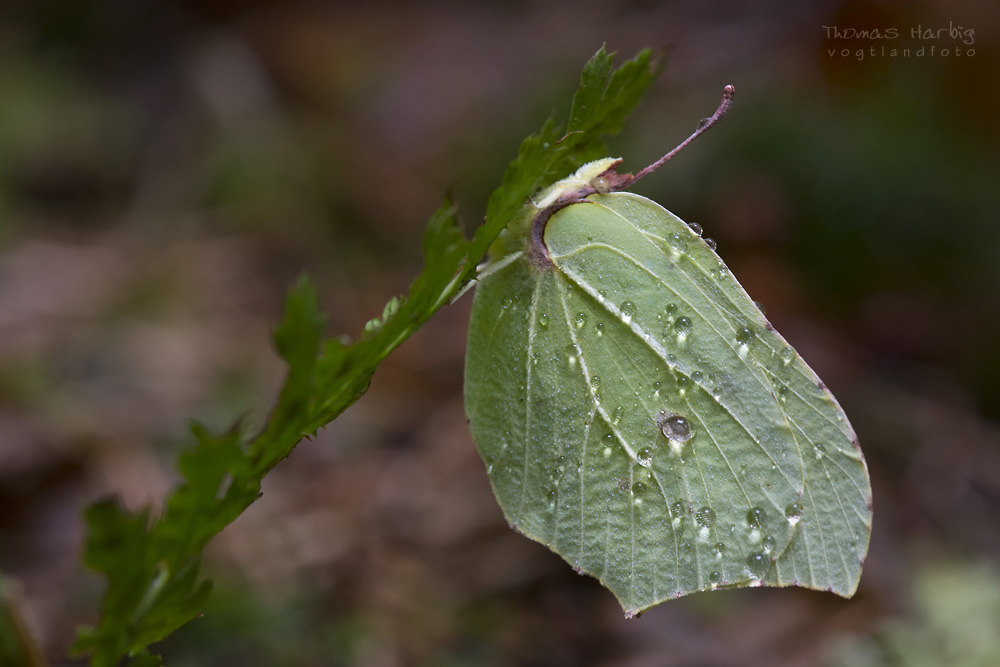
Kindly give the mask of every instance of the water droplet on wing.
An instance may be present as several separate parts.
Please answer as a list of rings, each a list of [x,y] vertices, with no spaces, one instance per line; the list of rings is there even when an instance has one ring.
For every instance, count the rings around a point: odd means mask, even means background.
[[[653,449],[646,447],[641,449],[636,452],[637,460],[640,464],[645,467],[649,467],[652,463],[653,457]]]
[[[716,518],[716,513],[711,507],[702,507],[695,512],[695,520],[699,526],[707,528],[712,526]]]
[[[752,507],[748,512],[746,516],[747,522],[752,528],[761,528],[766,518],[766,513],[759,507]]]
[[[660,424],[660,429],[664,436],[671,440],[683,443],[690,439],[692,435],[690,425],[688,421],[685,417],[678,415],[667,415],[661,412],[662,416]]]
[[[622,319],[626,325],[630,323],[636,312],[636,307],[631,301],[626,301],[621,304],[620,308]]]
[[[761,578],[766,574],[771,562],[766,554],[758,552],[750,555],[747,559],[747,565],[751,574],[757,578]]]
[[[795,352],[793,348],[786,346],[780,353],[780,357],[782,361],[786,366],[790,364],[795,357]]]
[[[803,505],[799,501],[795,501],[786,506],[785,511],[785,515],[790,525],[795,526],[801,518],[804,511]]]
[[[688,317],[682,316],[676,319],[673,325],[673,329],[678,343],[683,344],[686,340],[692,329],[693,325],[691,320]]]

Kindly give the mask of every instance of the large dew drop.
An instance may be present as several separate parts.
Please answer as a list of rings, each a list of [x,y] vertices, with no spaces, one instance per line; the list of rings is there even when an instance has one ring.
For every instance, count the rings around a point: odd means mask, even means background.
[[[693,435],[689,421],[684,417],[680,415],[661,412],[657,419],[657,424],[662,434],[668,441],[672,452],[676,455],[680,455],[684,445]]]
[[[668,415],[665,413],[661,413],[659,424],[661,431],[665,437],[671,440],[678,441],[682,443],[690,439],[692,435],[690,425],[688,421],[685,417],[678,415]]]

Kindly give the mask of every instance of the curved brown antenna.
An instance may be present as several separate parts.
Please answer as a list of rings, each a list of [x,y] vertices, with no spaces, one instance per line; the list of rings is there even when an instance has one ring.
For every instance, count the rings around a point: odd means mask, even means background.
[[[640,179],[658,169],[692,141],[712,127],[722,119],[731,107],[735,88],[731,85],[725,85],[721,102],[712,116],[701,120],[696,130],[686,139],[658,160],[635,174],[624,187],[630,186]]]
[[[561,209],[572,204],[583,201],[585,197],[596,193],[605,194],[626,190],[640,179],[658,169],[692,141],[716,124],[729,111],[734,95],[734,86],[725,85],[721,102],[712,116],[702,119],[695,131],[686,139],[658,160],[643,169],[634,175],[629,173],[619,174],[616,170],[622,160],[617,160],[602,173],[597,175],[587,183],[575,188],[568,187],[559,193],[557,198],[536,213],[532,219],[529,233],[531,243],[527,255],[535,265],[541,267],[554,267],[544,241],[544,230],[551,216]]]

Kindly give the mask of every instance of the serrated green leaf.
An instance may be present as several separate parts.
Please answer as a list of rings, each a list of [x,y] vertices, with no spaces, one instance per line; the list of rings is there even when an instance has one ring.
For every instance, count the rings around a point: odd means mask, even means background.
[[[147,538],[148,512],[142,511],[134,515],[127,514],[118,504],[111,501],[101,501],[90,506],[86,513],[88,535],[83,561],[89,568],[108,574],[109,583],[102,606],[100,623],[95,628],[87,628],[79,633],[73,648],[75,652],[94,651],[92,664],[98,667],[112,666],[129,651],[130,635],[122,629],[130,627],[133,612],[139,605],[156,574],[149,566],[149,546]]]
[[[856,438],[842,410],[818,377],[771,326],[713,250],[682,221],[649,199],[626,193],[593,196],[555,211],[544,230],[544,252],[532,254],[526,230],[539,209],[529,202],[513,227],[520,235],[476,290],[468,345],[465,392],[470,427],[505,515],[518,530],[553,549],[579,570],[596,576],[616,595],[629,616],[670,598],[721,587],[801,585],[851,596],[857,585],[870,534],[872,490]]]
[[[551,118],[538,133],[525,140],[488,204],[486,220],[469,243],[463,236],[454,205],[448,199],[431,217],[423,239],[424,267],[404,298],[394,297],[354,344],[340,338],[323,340],[323,323],[314,289],[303,277],[287,295],[284,318],[275,331],[274,344],[288,365],[287,380],[260,434],[246,441],[238,427],[217,435],[194,425],[195,446],[181,455],[180,467],[184,480],[168,501],[163,515],[151,523],[146,509],[132,516],[111,501],[97,504],[87,511],[87,564],[109,579],[98,625],[81,629],[73,650],[92,653],[92,666],[116,665],[127,655],[130,665],[159,665],[159,658],[144,651],[146,645],[164,638],[199,613],[211,585],[198,577],[198,556],[208,541],[258,498],[261,478],[288,454],[300,440],[326,425],[364,394],[379,363],[440,308],[465,291],[494,240],[532,193],[603,149],[600,134],[616,131],[655,75],[645,52],[608,77],[612,57],[602,50],[586,65],[581,82],[589,104],[574,120],[581,129],[565,137]]]
[[[472,278],[476,264],[485,256],[487,248],[517,213],[531,194],[598,155],[607,153],[602,137],[620,131],[625,118],[638,103],[658,72],[660,65],[651,63],[649,49],[643,50],[633,59],[625,63],[608,78],[613,56],[602,47],[584,67],[579,88],[574,98],[569,131],[564,135],[550,118],[538,133],[522,141],[517,158],[507,167],[502,186],[491,195],[487,207],[486,223],[476,232],[470,252],[470,261],[462,275]]]
[[[92,666],[116,665],[125,654],[145,658],[144,647],[163,638],[199,614],[211,590],[210,582],[199,579],[198,555],[210,539],[240,515],[259,495],[260,478],[301,439],[314,384],[313,373],[323,325],[312,286],[303,277],[288,294],[285,316],[275,331],[275,345],[289,364],[289,374],[267,427],[245,448],[238,428],[215,436],[196,423],[191,428],[197,444],[180,455],[179,468],[185,481],[169,497],[162,516],[150,523],[148,509],[131,516],[112,500],[91,505],[86,516],[88,534],[84,563],[106,575],[109,582],[97,627],[81,629],[72,650],[77,653],[92,652]]]
[[[581,75],[580,84],[572,100],[569,122],[567,128],[569,132],[581,131],[585,129],[585,125],[593,118],[593,114],[587,112],[599,104],[611,72],[612,60],[607,54],[603,45],[584,69]]]
[[[586,68],[581,78],[580,88],[574,96],[570,121],[567,131],[571,133],[584,132],[598,135],[618,133],[622,128],[624,120],[633,107],[637,105],[649,84],[653,81],[660,67],[651,63],[651,52],[647,49],[641,52],[632,60],[627,62],[609,76],[611,59],[605,57],[603,47],[591,61],[592,65]]]
[[[305,373],[314,360],[322,335],[322,331],[325,321],[319,310],[315,291],[306,276],[301,276],[286,296],[284,317],[275,329],[274,342],[278,353],[288,362],[290,370]]]

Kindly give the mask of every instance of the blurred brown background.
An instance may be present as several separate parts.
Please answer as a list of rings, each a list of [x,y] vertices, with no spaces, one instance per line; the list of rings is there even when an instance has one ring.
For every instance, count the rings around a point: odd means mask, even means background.
[[[332,3],[293,1],[39,0],[4,4],[0,18],[0,573],[52,664],[81,664],[64,656],[76,625],[94,620],[102,581],[79,567],[82,508],[99,495],[117,492],[130,507],[159,503],[175,481],[174,461],[192,416],[219,430],[241,416],[260,419],[280,385],[282,369],[268,343],[284,291],[303,269],[317,282],[332,334],[358,332],[419,271],[421,228],[447,188],[454,185],[466,224],[475,225],[518,142],[556,108],[564,119],[581,66],[603,42],[625,59],[644,46],[670,46],[668,67],[612,149],[634,171],[669,149],[715,108],[723,84],[735,84],[737,99],[730,117],[637,190],[705,228],[736,275],[841,400],[858,432],[872,471],[876,516],[870,555],[858,594],[852,601],[803,590],[753,590],[691,596],[626,622],[612,595],[505,525],[466,427],[460,393],[469,296],[442,311],[380,368],[367,395],[313,441],[304,443],[264,482],[264,497],[211,545],[205,566],[217,585],[205,614],[158,647],[169,665],[989,665],[1000,663],[1000,233],[996,188],[1000,180],[1000,14],[994,2],[764,1],[710,6],[697,2]],[[894,41],[827,30],[897,30]],[[943,31],[921,40],[909,32],[917,27]]]

